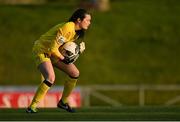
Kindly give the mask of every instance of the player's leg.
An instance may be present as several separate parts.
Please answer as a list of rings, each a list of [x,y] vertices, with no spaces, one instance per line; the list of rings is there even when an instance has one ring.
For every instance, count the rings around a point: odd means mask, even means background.
[[[79,71],[75,65],[73,64],[68,64],[68,65],[61,62],[56,62],[58,63],[54,64],[54,66],[61,70],[67,74],[68,74],[68,77],[66,81],[65,82],[62,96],[61,101],[60,99],[59,106],[57,107],[62,107],[64,106],[60,106],[60,104],[62,105],[66,105],[65,106],[67,105],[68,108],[66,110],[70,112],[74,112],[73,109],[71,109],[67,102],[67,100],[72,91],[76,85],[79,75]]]
[[[29,107],[31,110],[29,111],[34,110],[35,113],[36,111],[37,105],[44,97],[47,92],[54,82],[55,78],[54,70],[52,65],[51,61],[47,61],[42,63],[38,66],[38,68],[43,76],[44,77],[44,81],[42,82],[41,83],[38,88]],[[34,112],[32,111],[33,112],[28,112],[30,113]]]

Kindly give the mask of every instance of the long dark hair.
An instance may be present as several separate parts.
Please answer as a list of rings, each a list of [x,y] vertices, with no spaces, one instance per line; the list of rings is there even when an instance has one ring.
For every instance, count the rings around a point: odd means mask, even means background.
[[[86,14],[90,14],[84,9],[80,8],[76,10],[69,19],[68,22],[76,22],[78,18],[81,20],[83,20],[84,19]],[[76,33],[78,36],[78,38],[83,38],[85,34],[85,30],[83,29],[76,31]]]

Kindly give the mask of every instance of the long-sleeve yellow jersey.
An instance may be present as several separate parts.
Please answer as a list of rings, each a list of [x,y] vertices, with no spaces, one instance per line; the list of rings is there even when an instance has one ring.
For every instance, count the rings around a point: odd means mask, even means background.
[[[59,51],[59,47],[65,43],[65,42],[72,41],[76,40],[78,37],[76,34],[75,30],[75,26],[74,22],[68,22],[66,23],[62,23],[57,25],[52,28],[47,32],[41,36],[38,40],[36,40],[33,47],[33,51],[35,51],[37,53],[45,53],[49,55],[49,56],[54,55],[52,56],[60,57],[61,55],[61,53]]]

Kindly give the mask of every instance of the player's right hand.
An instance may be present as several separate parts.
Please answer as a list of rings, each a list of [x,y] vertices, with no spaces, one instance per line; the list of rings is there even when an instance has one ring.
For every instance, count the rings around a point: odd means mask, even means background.
[[[85,48],[85,42],[81,42],[79,45],[80,53],[84,52]]]

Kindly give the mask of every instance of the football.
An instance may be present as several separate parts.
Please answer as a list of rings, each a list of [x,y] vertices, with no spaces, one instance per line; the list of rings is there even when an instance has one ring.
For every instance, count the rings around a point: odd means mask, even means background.
[[[74,42],[67,42],[63,45],[62,45],[60,49],[59,49],[61,54],[66,57],[70,59],[72,59],[76,58],[79,54],[79,46]]]

